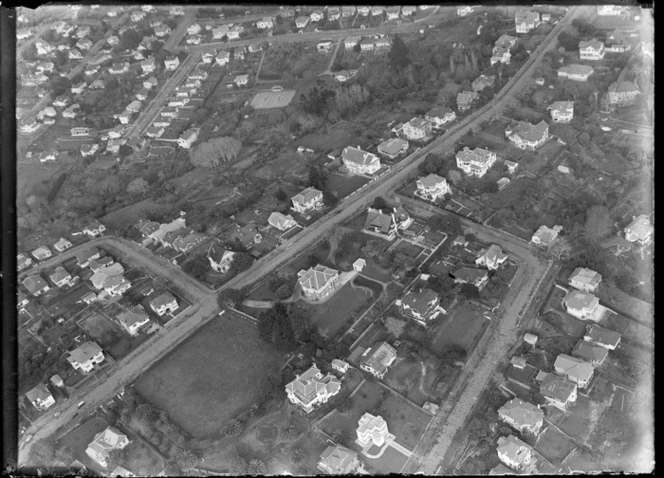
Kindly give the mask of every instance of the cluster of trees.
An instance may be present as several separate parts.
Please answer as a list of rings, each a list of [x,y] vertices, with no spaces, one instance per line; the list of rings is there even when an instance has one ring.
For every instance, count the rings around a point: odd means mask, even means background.
[[[438,215],[432,216],[429,220],[428,224],[432,229],[442,231],[449,235],[453,237],[462,234],[462,230],[461,223],[458,217],[452,214],[447,214],[443,215]]]
[[[438,174],[439,176],[448,178],[448,179],[456,184],[461,178],[461,176],[458,170],[456,170],[456,161],[453,153],[448,153],[444,155],[433,153],[428,153],[424,161],[419,165],[418,169],[421,175],[425,176],[429,174]],[[453,182],[450,174],[454,171],[458,173]]]
[[[224,162],[232,161],[236,158],[242,147],[242,143],[238,140],[232,137],[218,137],[199,144],[189,153],[191,163],[197,167],[203,167],[212,168],[220,166]]]
[[[301,73],[301,68],[295,69],[294,67],[303,56],[305,56],[306,44],[302,42],[286,42],[272,45],[266,53],[261,66],[260,77],[266,79],[280,79],[285,72],[292,72],[293,75],[298,76],[296,72]]]
[[[259,336],[265,341],[273,344],[280,349],[291,350],[297,346],[297,341],[305,339],[311,328],[306,318],[297,309],[289,308],[284,303],[278,303],[271,309],[263,313],[258,317],[259,321]]]

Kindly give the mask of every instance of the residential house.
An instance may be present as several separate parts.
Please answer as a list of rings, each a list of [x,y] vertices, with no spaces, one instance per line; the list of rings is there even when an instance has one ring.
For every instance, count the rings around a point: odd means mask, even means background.
[[[73,127],[75,128],[71,128],[70,133],[72,137],[74,137],[89,136],[90,132],[90,128],[86,127]]]
[[[218,65],[223,66],[227,65],[230,61],[230,52],[225,50],[221,50],[217,55],[215,58],[215,63]]]
[[[37,40],[34,44],[36,48],[38,55],[46,55],[50,53],[55,47],[51,45],[47,42],[43,40]]]
[[[400,138],[391,138],[379,144],[377,148],[378,152],[388,157],[389,158],[394,159],[402,154],[406,153],[408,149],[409,145],[408,141]]]
[[[546,108],[551,111],[551,117],[554,122],[559,123],[569,123],[573,119],[574,101],[556,101]]]
[[[147,59],[143,60],[140,64],[142,70],[144,74],[148,74],[154,72],[156,69],[156,62],[154,58],[152,57],[148,57]]]
[[[198,130],[189,129],[182,133],[180,137],[178,138],[177,143],[181,148],[189,149],[196,140],[198,136]]]
[[[380,52],[385,52],[390,50],[391,48],[391,43],[389,39],[384,37],[377,39],[374,43],[374,49],[377,53]]]
[[[106,229],[106,227],[98,221],[93,221],[93,222],[84,227],[81,232],[84,233],[93,238],[101,235]]]
[[[146,88],[142,88],[135,95],[135,97],[138,101],[142,102],[146,100],[147,99],[149,94],[149,90]]]
[[[104,268],[113,264],[115,260],[110,256],[105,256],[98,259],[93,259],[89,262],[88,266],[91,271],[95,273]],[[120,273],[124,270],[121,265],[114,270],[113,269],[113,273]]]
[[[571,290],[565,297],[563,300],[563,304],[566,308],[567,313],[579,319],[584,320],[588,319],[593,320],[598,320],[597,314],[600,312],[599,305],[599,299],[592,294],[576,290]]]
[[[358,15],[362,16],[366,16],[370,15],[371,11],[371,7],[367,6],[357,6],[357,11]]]
[[[330,21],[334,21],[338,20],[341,16],[341,8],[337,6],[329,6],[327,10],[327,20]]]
[[[317,467],[321,471],[328,474],[337,475],[344,475],[357,474],[362,466],[358,457],[358,453],[339,444],[332,446],[328,446],[321,455]]]
[[[297,222],[293,218],[291,215],[285,215],[279,212],[272,212],[268,219],[268,223],[272,226],[282,231],[286,231],[296,226]]]
[[[159,138],[164,132],[164,127],[160,127],[156,126],[153,123],[153,126],[149,127],[146,131],[145,135],[151,138]]]
[[[68,58],[72,60],[79,60],[83,58],[82,54],[81,53],[78,49],[74,48],[68,51]]]
[[[201,233],[190,231],[188,234],[180,236],[173,241],[172,247],[177,250],[184,253],[188,252],[205,240],[207,236]]]
[[[93,440],[88,446],[85,453],[92,459],[104,467],[108,466],[108,456],[111,451],[125,448],[129,443],[128,437],[115,428],[110,426],[96,435]]]
[[[60,238],[54,245],[54,249],[58,252],[63,252],[68,249],[72,247],[72,243],[68,240],[64,238]]]
[[[166,58],[164,61],[165,68],[168,70],[175,70],[179,66],[180,62],[179,58],[176,56],[171,56],[173,57]]]
[[[372,446],[381,448],[387,441],[391,441],[394,437],[394,435],[390,434],[385,420],[379,415],[375,416],[368,412],[365,412],[358,422],[357,435],[356,443],[360,445],[363,448]]]
[[[410,5],[406,5],[401,7],[401,12],[404,17],[408,17],[409,16],[414,15],[417,10],[415,6]]]
[[[105,84],[103,80],[101,79],[95,79],[90,85],[90,89],[101,89],[105,88]],[[64,112],[63,115],[64,117]]]
[[[369,348],[360,356],[359,363],[360,369],[370,373],[380,379],[384,377],[388,369],[397,358],[397,351],[386,342],[380,342]]]
[[[36,297],[49,290],[50,288],[44,279],[39,275],[33,275],[25,278],[22,282],[23,286],[34,296]]]
[[[473,91],[478,93],[487,88],[493,87],[495,83],[496,76],[494,75],[487,76],[482,74],[475,79],[471,84]]]
[[[536,245],[547,247],[554,243],[558,235],[562,229],[562,226],[557,225],[552,228],[542,225],[538,229],[531,238],[530,242]]]
[[[242,60],[242,61],[246,58],[247,52],[247,48],[245,47],[235,47],[233,51],[233,59],[238,60]]]
[[[583,337],[584,341],[597,344],[609,350],[614,350],[619,344],[621,340],[621,334],[611,330],[607,329],[596,324],[590,324],[586,326],[586,331]]]
[[[90,50],[93,45],[92,41],[88,39],[83,39],[76,42],[75,46],[81,50]]]
[[[135,11],[131,14],[130,18],[132,22],[138,22],[142,20],[146,17],[146,13],[142,11]]]
[[[431,172],[428,176],[417,179],[417,189],[415,192],[416,195],[426,200],[434,202],[441,198],[446,194],[452,194],[452,191],[445,178]]]
[[[555,372],[560,375],[564,376],[569,380],[573,382],[580,388],[586,388],[592,378],[594,371],[594,367],[589,363],[566,354],[560,354],[556,359],[554,365]]]
[[[635,84],[629,81],[621,81],[619,82],[615,82],[610,85],[608,89],[608,100],[610,105],[621,106],[628,106],[634,104],[641,93],[638,89]]]
[[[642,214],[633,219],[633,220],[624,230],[625,239],[630,242],[635,242],[641,245],[645,245],[651,242],[653,238],[654,228],[647,215]]]
[[[31,258],[26,255],[26,254],[21,253],[17,255],[17,271],[21,271],[27,268],[32,265],[33,262]]]
[[[40,153],[39,158],[40,162],[52,161],[56,159],[59,154],[60,153],[56,150],[52,149],[50,150],[44,151]]]
[[[118,296],[122,294],[131,287],[131,283],[121,274],[125,271],[121,264],[117,263],[99,269],[91,276],[90,281],[97,290],[102,289],[110,296]]]
[[[319,10],[315,10],[310,13],[309,17],[312,22],[318,22],[324,19],[324,15],[323,11]]]
[[[81,252],[76,255],[77,262],[77,266],[83,268],[88,267],[92,260],[100,258],[100,251],[96,247],[92,247]]]
[[[492,51],[492,55],[490,59],[490,65],[492,66],[497,63],[509,64],[511,60],[511,55],[510,48],[505,46],[501,46],[495,45]]]
[[[184,8],[181,6],[174,6],[169,9],[169,12],[171,16],[183,16],[184,14]]]
[[[109,139],[106,146],[106,151],[113,153],[119,153],[120,146],[126,143],[126,139]],[[126,123],[126,118],[130,118],[130,114],[126,112],[119,117],[121,118],[125,118],[125,125]]]
[[[569,284],[573,287],[581,291],[592,293],[597,289],[602,277],[598,272],[582,267],[577,267],[573,272],[569,279]]]
[[[256,27],[259,29],[272,29],[274,26],[274,20],[270,17],[265,17],[260,20],[256,22]]]
[[[572,356],[578,358],[595,366],[600,366],[604,361],[608,355],[608,349],[602,346],[594,344],[583,340],[579,340],[572,351]]]
[[[503,252],[500,246],[493,244],[487,248],[483,248],[479,253],[474,263],[479,266],[484,266],[491,270],[496,270],[506,262],[509,256]]]
[[[508,437],[499,437],[497,442],[498,446],[496,451],[500,460],[506,465],[514,470],[520,470],[531,462],[533,457],[532,450],[530,446],[513,435],[509,435]]]
[[[31,252],[32,256],[36,259],[40,261],[42,261],[52,256],[52,252],[50,250],[47,246],[41,246]]]
[[[460,17],[464,17],[472,13],[475,7],[467,5],[462,5],[464,6],[458,6],[456,7],[457,15]]]
[[[88,77],[97,74],[99,70],[99,66],[93,65],[88,65],[84,70],[84,75]],[[66,104],[64,104],[60,106],[66,106]]]
[[[385,8],[386,7],[380,6],[372,6],[371,9],[371,15],[374,16],[379,16],[383,15]]]
[[[569,64],[571,65],[564,66],[558,69],[557,74],[559,78],[566,78],[570,80],[579,81],[585,82],[594,71],[594,68],[588,65],[574,64]]]
[[[387,7],[386,12],[386,16],[388,21],[398,19],[400,15],[400,10],[401,10],[399,6],[390,6],[392,7]]]
[[[60,287],[67,285],[71,285],[72,278],[69,272],[66,271],[62,266],[58,266],[55,270],[54,273],[49,276],[49,279],[53,282],[55,286]]]
[[[342,161],[349,173],[359,175],[371,175],[376,173],[381,167],[380,160],[375,154],[363,151],[359,148],[349,146],[343,149],[341,156]]]
[[[90,34],[91,30],[90,26],[85,25],[84,26],[78,27],[77,32],[76,30],[75,36],[80,39],[84,38]]]
[[[304,190],[292,198],[293,208],[296,212],[303,214],[323,208],[323,193],[313,187],[309,187]]]
[[[467,284],[471,284],[475,286],[481,291],[487,283],[489,279],[487,270],[463,266],[451,274],[454,279],[455,283]]]
[[[295,19],[295,24],[298,29],[305,29],[308,24],[310,20],[310,16],[300,16]]]
[[[351,5],[346,5],[348,6],[342,6],[341,9],[341,16],[344,17],[351,17],[355,15],[356,13],[356,7]]]
[[[513,122],[508,126],[505,133],[508,140],[520,149],[534,151],[545,143],[549,136],[549,125],[542,119],[536,126],[524,121]]]
[[[247,249],[251,248],[255,244],[259,244],[262,240],[262,236],[257,226],[253,223],[249,223],[241,227],[236,223],[236,230],[231,233],[230,239],[236,243],[240,243],[243,247]]]
[[[342,360],[338,359],[333,359],[331,362],[331,367],[335,370],[339,371],[340,373],[344,374],[348,371],[349,367],[348,363]]]
[[[418,291],[411,290],[402,298],[397,300],[395,303],[399,308],[401,314],[414,320],[421,325],[425,325],[436,318],[442,311],[439,306],[440,298],[436,292],[428,288],[424,288]]]
[[[475,101],[479,98],[479,94],[475,92],[471,91],[463,91],[459,93],[458,92],[456,100],[457,108],[460,111],[465,111],[469,109]]]
[[[156,299],[151,300],[149,304],[153,311],[157,313],[160,317],[167,313],[172,314],[179,309],[178,303],[175,297],[171,293],[165,292],[154,298]]]
[[[247,74],[241,74],[243,75],[238,75],[234,78],[234,82],[236,86],[240,87],[247,86],[249,81],[249,75]]]
[[[107,43],[112,46],[119,44],[119,36],[115,35],[110,35],[106,40]]]
[[[543,425],[544,413],[539,406],[536,406],[528,402],[525,402],[518,398],[514,398],[502,406],[498,411],[499,417],[505,422],[521,433],[526,433],[537,434]]]
[[[623,15],[625,11],[625,6],[617,5],[597,5],[597,15],[602,16],[614,16]]]
[[[105,358],[102,348],[95,341],[85,342],[69,353],[67,360],[75,370],[78,370],[84,373],[88,373],[93,370],[94,366],[103,362]]]
[[[193,23],[187,27],[187,34],[190,35],[196,35],[201,32],[202,28],[198,23]]]
[[[282,18],[294,18],[295,14],[295,10],[292,8],[280,8],[280,11],[279,16]]]
[[[628,51],[631,47],[628,35],[624,31],[616,30],[607,36],[606,41],[605,51],[612,53],[622,53]]]
[[[26,121],[20,124],[20,132],[28,134],[37,131],[41,125],[38,123],[33,119],[30,121]]]
[[[148,323],[150,321],[150,317],[144,309],[142,305],[138,304],[130,309],[117,315],[117,319],[121,326],[132,336],[137,336],[141,327]]]
[[[390,241],[395,239],[397,231],[396,221],[392,215],[386,214],[379,210],[368,207],[368,211],[363,230],[372,234],[377,235]]]
[[[171,30],[170,27],[164,24],[160,24],[154,27],[154,34],[158,37],[163,37],[171,34]]]
[[[414,219],[410,215],[403,205],[393,208],[393,212],[392,217],[397,226],[397,229],[404,230],[408,229],[413,223]]]
[[[428,121],[437,127],[441,127],[443,125],[456,119],[456,113],[452,110],[450,108],[437,106],[428,111],[423,118]]]
[[[339,271],[331,269],[319,264],[306,270],[300,270],[298,273],[298,281],[302,293],[306,299],[316,301],[324,299],[333,294],[339,284]]]
[[[55,117],[57,113],[56,110],[52,107],[46,107],[38,113],[38,118],[41,119],[46,116],[51,117]]]
[[[49,408],[56,403],[54,398],[50,392],[45,384],[41,383],[34,388],[30,390],[25,394],[28,399],[33,405],[37,409],[40,411],[43,411]]]
[[[110,67],[108,68],[108,72],[113,75],[117,75],[122,74],[128,72],[129,68],[129,63],[127,62],[123,62],[125,63],[115,63]]]
[[[510,174],[514,174],[516,171],[518,167],[518,163],[509,160],[505,160],[504,163],[504,164],[507,168],[508,173]]]
[[[361,51],[373,51],[374,49],[374,43],[372,39],[368,37],[366,38],[362,38],[360,41],[360,47]]]
[[[588,41],[579,41],[579,54],[581,60],[590,60],[595,61],[603,59],[605,54],[605,48],[604,43],[594,38]]]
[[[317,52],[321,53],[327,53],[331,51],[333,45],[332,41],[325,41],[323,42],[319,42],[316,46]]]
[[[212,63],[215,59],[216,55],[216,51],[212,51],[214,52],[204,52],[201,56],[201,58],[202,62],[208,64]]]
[[[341,382],[333,375],[329,373],[324,376],[314,363],[314,365],[286,385],[286,391],[288,399],[294,404],[303,409],[306,413],[310,413],[319,404],[326,403],[333,396],[339,393],[341,389]]]
[[[215,272],[226,273],[230,270],[234,254],[234,252],[227,250],[218,242],[213,243],[208,251],[207,256],[211,267]]]
[[[424,118],[416,117],[403,125],[403,134],[407,139],[412,140],[423,140],[427,138],[431,133],[432,129],[432,123]]]
[[[538,27],[540,23],[540,13],[533,11],[520,11],[515,14],[515,25],[516,33],[527,33],[532,30]]]
[[[456,153],[456,163],[458,168],[462,170],[466,174],[480,178],[484,176],[497,160],[496,153],[486,149],[476,148],[472,150],[467,147]]]

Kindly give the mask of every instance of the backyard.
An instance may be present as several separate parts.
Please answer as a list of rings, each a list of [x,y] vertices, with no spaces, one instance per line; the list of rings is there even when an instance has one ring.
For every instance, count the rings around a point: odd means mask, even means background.
[[[482,310],[478,307],[469,303],[465,303],[454,310],[446,319],[435,333],[432,339],[432,347],[438,351],[444,351],[448,346],[457,345],[466,350],[467,354],[471,354],[473,348],[488,325],[488,321],[483,316]]]
[[[548,460],[555,464],[561,462],[576,446],[573,442],[568,439],[565,435],[553,427],[549,426],[539,435],[536,446],[536,450],[544,456]]]
[[[101,312],[98,312],[80,321],[78,325],[82,329],[98,343],[104,349],[110,348],[122,338],[123,334],[120,328],[114,324],[112,322],[106,315]]]
[[[225,422],[250,404],[255,390],[263,377],[274,372],[281,363],[282,355],[260,339],[254,326],[242,320],[226,319],[222,321],[212,321],[200,330],[159,363],[139,378],[135,384],[135,389],[148,400],[167,412],[174,422],[196,437],[207,436],[220,430]]]

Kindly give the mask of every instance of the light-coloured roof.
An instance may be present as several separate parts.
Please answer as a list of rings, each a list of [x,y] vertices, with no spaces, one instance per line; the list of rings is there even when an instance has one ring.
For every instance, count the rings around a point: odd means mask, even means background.
[[[621,334],[606,328],[600,326],[596,324],[589,324],[587,327],[585,336],[592,341],[599,344],[603,344],[611,346],[616,346],[619,342],[621,338]]]
[[[44,279],[39,275],[32,275],[34,276],[29,276],[24,279],[22,283],[32,294],[48,287],[48,285]]]
[[[409,143],[407,141],[400,138],[391,138],[379,144],[378,149],[380,151],[387,154],[395,154],[402,150],[402,149],[407,148]]]
[[[386,342],[381,342],[376,344],[372,347],[367,355],[363,357],[362,361],[368,366],[380,373],[384,372],[392,363],[397,358],[397,353],[395,349]]]
[[[517,122],[509,126],[510,136],[517,136],[526,141],[535,142],[540,140],[548,134],[549,125],[543,120],[536,125],[523,121]]]
[[[55,271],[50,277],[51,280],[55,283],[57,283],[61,281],[71,277],[70,273],[65,270],[62,266],[58,266]]]
[[[563,227],[557,226],[553,227],[555,228],[550,228],[545,225],[541,225],[532,237],[531,241],[535,242],[539,241],[539,243],[546,245],[550,245],[555,239],[562,228]]]
[[[544,419],[544,412],[538,407],[528,402],[525,402],[518,398],[514,398],[502,406],[498,411],[499,416],[511,418],[518,427],[534,427]]]
[[[513,435],[509,435],[508,437],[499,437],[497,444],[498,444],[497,453],[505,456],[512,461],[518,463],[525,463],[532,450],[530,446]]]
[[[437,118],[444,118],[446,115],[451,114],[456,114],[450,108],[443,106],[437,106],[429,110],[425,115],[426,117]]]
[[[34,388],[25,393],[26,396],[31,402],[48,400],[47,399],[52,396],[45,384],[41,383]]]
[[[119,322],[127,327],[130,327],[142,324],[149,321],[149,317],[142,305],[138,304],[128,310],[118,315],[117,318]]]
[[[574,101],[557,101],[546,107],[553,112],[564,113],[573,113]]]
[[[268,219],[268,221],[271,225],[275,225],[275,227],[283,227],[289,222],[295,221],[291,215],[285,215],[277,211],[272,212]]]
[[[98,354],[103,351],[101,347],[94,341],[89,341],[82,344],[73,350],[69,352],[68,361],[72,362],[76,362],[81,364],[85,363]]]
[[[360,435],[378,430],[383,429],[387,427],[386,421],[379,415],[375,416],[368,412],[365,412],[362,416],[358,422],[358,427],[357,431],[358,435]]]
[[[341,387],[341,382],[334,376],[328,373],[326,376],[323,376],[315,364],[313,366],[287,385],[286,386],[286,391],[295,394],[301,402],[305,405],[315,400],[320,394],[325,393],[334,395],[340,391]]]
[[[467,162],[479,165],[483,165],[491,161],[492,157],[495,153],[487,149],[477,148],[471,150],[466,146],[463,150],[457,152],[456,156],[460,161]]]
[[[594,68],[588,65],[576,64],[571,64],[566,66],[559,68],[558,72],[566,73],[569,75],[580,75],[587,76],[593,73]]]
[[[653,231],[653,227],[647,215],[643,214],[633,220],[625,229],[626,232],[632,235],[637,237],[642,240],[648,237]]]
[[[150,300],[150,305],[157,308],[168,305],[175,301],[177,304],[177,302],[174,296],[168,292],[164,292],[151,301]]]
[[[373,164],[376,162],[379,162],[379,158],[375,154],[361,150],[361,149],[349,146],[342,151],[341,155],[343,162],[350,162],[358,165],[365,166]]]
[[[301,286],[308,289],[320,290],[330,281],[337,277],[339,273],[338,271],[319,264],[307,270],[302,270],[298,272],[298,281]]]
[[[446,179],[434,173],[432,173],[424,177],[419,178],[418,181],[423,187],[429,189],[437,187],[440,183],[446,183]]]
[[[585,381],[590,379],[594,372],[594,367],[589,363],[566,354],[559,354],[553,366],[558,372],[563,374],[578,381]]]
[[[322,192],[312,187],[309,187],[299,193],[292,198],[292,201],[302,204],[308,203],[318,197],[322,197]]]
[[[591,287],[596,287],[600,283],[601,279],[601,275],[597,272],[590,269],[581,267],[577,267],[573,272],[569,279],[570,285],[572,282],[576,282],[589,285]]]
[[[495,244],[493,244],[489,247],[481,250],[477,257],[485,257],[487,261],[493,262],[494,261],[500,261],[507,258],[507,254],[503,253],[502,248]]]
[[[587,48],[591,48],[594,50],[599,50],[604,47],[604,43],[600,41],[595,38],[592,39],[588,41],[580,41],[579,44],[579,49],[582,50]]]
[[[568,308],[577,310],[588,309],[592,309],[596,307],[599,303],[599,299],[592,294],[583,292],[578,290],[571,290],[566,296],[564,300]]]

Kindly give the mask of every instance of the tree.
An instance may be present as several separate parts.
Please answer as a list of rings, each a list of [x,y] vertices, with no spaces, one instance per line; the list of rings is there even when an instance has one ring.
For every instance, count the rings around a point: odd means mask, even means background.
[[[195,467],[198,462],[198,458],[193,452],[189,450],[183,449],[178,452],[175,458],[176,463],[181,470],[186,472],[191,470]]]
[[[275,194],[275,198],[280,201],[285,201],[288,199],[288,195],[287,194],[283,189],[279,188],[277,192]]]
[[[396,34],[393,39],[392,44],[388,57],[390,61],[391,66],[400,72],[409,64],[408,51],[406,46],[402,39]]]
[[[276,294],[279,299],[282,300],[288,299],[292,294],[293,292],[291,288],[286,284],[282,284],[276,291]]]
[[[149,185],[145,178],[138,177],[129,182],[126,189],[128,193],[135,194],[143,194],[149,191]]]
[[[193,149],[189,153],[191,163],[197,167],[206,167],[211,168],[220,166],[222,161],[227,162],[236,158],[242,147],[242,142],[232,137],[217,137],[209,140],[198,145]]]
[[[261,402],[256,402],[251,405],[250,410],[250,415],[255,418],[261,415],[265,412],[265,403]]]
[[[261,460],[257,459],[251,459],[248,464],[248,473],[254,475],[264,475],[266,471],[265,463]]]
[[[385,242],[381,240],[377,239],[370,239],[367,243],[362,249],[362,253],[371,258],[376,257],[384,253],[387,248]]]
[[[49,438],[40,440],[33,443],[30,450],[31,464],[36,465],[50,465],[55,461],[56,445],[55,441]]]
[[[326,180],[325,175],[320,166],[314,165],[310,165],[308,173],[308,185],[317,189],[321,190],[325,190],[325,182]]]
[[[387,207],[387,203],[383,197],[379,196],[377,196],[374,200],[371,207],[375,209],[382,210]]]
[[[553,243],[548,246],[548,254],[557,260],[565,261],[569,259],[572,249],[571,245],[569,241],[566,237],[561,237],[559,236]]]
[[[227,422],[222,432],[227,436],[233,436],[233,437],[237,436],[242,432],[244,428],[244,424],[240,421],[236,419],[232,419],[228,422]]]
[[[236,289],[224,289],[219,292],[217,299],[217,302],[220,308],[224,308],[226,306],[236,307],[243,301],[244,297],[243,291]]]
[[[294,465],[300,465],[304,463],[306,459],[306,455],[303,450],[302,448],[296,447],[291,452],[290,458],[290,462]]]
[[[287,426],[282,429],[282,435],[288,440],[294,440],[297,438],[298,434],[297,428],[292,423],[288,423]]]
[[[454,169],[452,169],[448,172],[447,177],[447,178],[452,184],[456,185],[462,181],[462,176],[460,172]]]
[[[434,291],[439,294],[445,293],[453,288],[455,284],[453,279],[448,275],[438,276],[430,275],[427,281],[428,286]]]
[[[479,290],[474,284],[464,283],[461,287],[460,292],[466,299],[470,299],[477,300],[480,298]]]
[[[558,41],[558,45],[564,48],[566,52],[571,52],[579,49],[579,40],[574,36],[570,34],[563,30],[557,37]]]
[[[459,218],[451,214],[447,214],[443,215],[432,216],[429,221],[430,227],[437,230],[441,230],[446,232],[453,236],[461,234],[462,232],[461,224]]]
[[[255,259],[249,254],[245,252],[236,252],[233,258],[233,265],[237,270],[241,272],[251,267]]]
[[[594,205],[589,208],[586,213],[586,220],[584,229],[585,237],[592,243],[596,243],[607,237],[611,234],[613,225],[610,216],[610,212],[606,206],[598,205]]]

